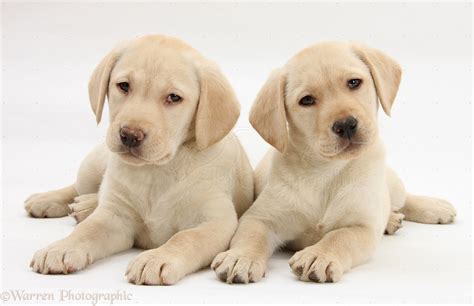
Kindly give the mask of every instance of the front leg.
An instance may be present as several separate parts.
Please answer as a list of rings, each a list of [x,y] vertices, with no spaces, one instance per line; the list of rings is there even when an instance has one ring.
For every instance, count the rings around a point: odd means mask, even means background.
[[[275,249],[278,245],[272,230],[267,224],[258,219],[250,215],[244,215],[240,221],[238,229],[231,243],[231,247],[228,251],[218,254],[212,263],[211,267],[222,281],[229,283],[241,283],[258,282],[264,277],[267,261]]]
[[[298,278],[303,281],[326,282],[335,282],[339,281],[343,273],[347,271],[351,268],[368,260],[374,252],[376,244],[379,239],[376,231],[368,227],[362,226],[353,226],[337,229],[326,234],[319,242],[296,253],[289,261],[290,266]]]
[[[142,253],[132,260],[127,268],[126,275],[129,282],[139,285],[170,285],[175,283],[183,277],[204,267],[209,266],[212,260],[218,253],[223,251],[227,248],[237,226],[237,218],[233,204],[230,200],[222,199],[218,204],[206,211],[203,213],[208,215],[202,223],[194,227],[180,231],[173,236],[164,244],[158,248],[149,250]]]
[[[277,247],[283,244],[284,241],[288,241],[295,238],[300,229],[301,224],[293,213],[293,208],[287,206],[287,200],[280,197],[274,196],[280,193],[267,186],[255,202],[244,215],[240,219],[238,228],[231,242],[231,246],[229,250],[216,256],[211,267],[222,281],[229,283],[241,283],[258,282],[264,277],[267,261]],[[281,191],[282,187],[275,188]]]
[[[90,264],[95,261],[121,251],[131,248],[134,240],[134,233],[136,226],[130,217],[113,211],[106,208],[98,208],[94,213],[77,226],[69,236],[63,239],[53,243],[47,247],[36,252],[29,266],[36,272],[44,274],[66,274],[83,269]]]

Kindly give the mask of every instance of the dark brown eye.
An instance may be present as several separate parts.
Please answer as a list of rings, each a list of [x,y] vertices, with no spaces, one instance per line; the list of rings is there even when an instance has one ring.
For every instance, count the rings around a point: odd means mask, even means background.
[[[129,89],[129,83],[127,82],[121,82],[116,85],[121,89],[119,90],[123,91],[121,92],[128,93]]]
[[[177,103],[181,101],[183,99],[180,96],[172,93],[173,94],[169,94],[166,101],[169,103]]]
[[[303,97],[299,102],[300,105],[305,106],[309,106],[315,104],[315,100],[312,96],[308,95],[308,96]]]
[[[362,80],[360,79],[352,79],[348,80],[347,84],[350,89],[356,89],[361,86]]]

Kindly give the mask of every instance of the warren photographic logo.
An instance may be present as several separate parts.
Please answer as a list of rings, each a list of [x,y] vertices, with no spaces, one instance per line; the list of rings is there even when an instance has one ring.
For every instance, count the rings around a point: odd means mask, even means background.
[[[5,303],[9,302],[13,303],[18,302],[45,302],[49,301],[54,302],[66,302],[89,303],[95,306],[100,303],[113,304],[116,302],[122,302],[131,301],[133,297],[132,293],[129,293],[123,290],[118,290],[110,292],[100,292],[88,291],[68,290],[62,289],[55,291],[29,291],[18,289],[9,289],[11,290],[6,290],[0,293],[0,300]]]

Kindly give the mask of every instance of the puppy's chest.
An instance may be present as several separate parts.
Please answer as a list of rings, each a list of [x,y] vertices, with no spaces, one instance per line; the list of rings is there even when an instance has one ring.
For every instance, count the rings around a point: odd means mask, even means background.
[[[296,239],[289,241],[287,246],[291,249],[296,250],[300,250],[319,241],[324,235],[338,227],[340,219],[344,217],[344,207],[341,206],[334,202],[334,194],[332,191],[333,187],[330,180],[324,179],[319,179],[312,177],[307,180],[296,189],[295,212],[300,221],[299,225],[299,233]]]
[[[339,203],[348,187],[347,183],[340,181],[337,169],[329,172],[315,171],[311,172],[305,176],[300,176],[298,184],[294,184],[295,203],[297,212],[306,220],[309,231],[324,232],[331,229],[329,225],[335,223],[337,218],[344,212],[344,207],[343,202]]]
[[[329,196],[327,190],[329,185],[326,179],[322,179],[315,176],[309,176],[301,180],[293,186],[293,193],[295,196],[295,205],[297,205],[297,210],[304,214],[309,218],[315,220],[322,218],[322,217],[328,208],[328,204]]]
[[[105,180],[107,186],[104,186],[104,195],[110,201],[117,202],[118,205],[126,207],[143,219],[159,215],[169,214],[169,210],[177,200],[182,183],[179,179],[179,173],[158,167],[132,167],[117,162],[117,164],[107,169]]]
[[[127,206],[131,207],[135,213],[139,216],[142,227],[138,230],[136,243],[138,247],[147,248],[154,248],[161,245],[177,232],[179,227],[176,223],[176,211],[179,206],[185,188],[183,183],[176,174],[171,173],[141,171],[140,173],[128,175],[129,176],[119,181],[121,192],[121,197]]]
[[[179,195],[182,188],[183,182],[179,180],[177,175],[173,173],[166,173],[162,171],[143,171],[123,178],[120,183],[123,192],[122,195],[131,207],[142,217],[149,217],[150,215],[161,214],[169,208],[174,203],[179,200]]]

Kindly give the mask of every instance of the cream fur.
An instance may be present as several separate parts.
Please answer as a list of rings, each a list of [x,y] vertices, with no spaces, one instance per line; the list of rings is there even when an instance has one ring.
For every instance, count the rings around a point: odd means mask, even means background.
[[[395,61],[380,51],[364,46],[347,43],[321,43],[305,49],[292,58],[284,67],[273,72],[259,93],[250,113],[250,122],[264,139],[275,147],[264,158],[255,171],[256,201],[240,220],[229,250],[218,255],[211,265],[220,279],[230,283],[258,282],[264,275],[267,261],[276,248],[284,246],[297,251],[289,262],[292,270],[301,281],[338,282],[345,271],[370,259],[384,232],[392,235],[401,225],[402,219],[428,223],[448,223],[453,221],[455,210],[448,202],[437,199],[407,195],[399,178],[386,166],[383,146],[378,136],[377,121],[378,100],[388,115],[397,93],[402,70]],[[358,121],[357,132],[351,140],[340,138],[332,129],[334,121],[353,115]],[[301,106],[298,102],[308,94],[316,100],[313,106]],[[363,80],[361,86],[353,90],[348,88],[347,81],[354,78]]]
[[[90,103],[99,123],[107,96],[110,110],[110,122],[106,143],[98,146],[83,161],[75,184],[60,190],[34,195],[26,201],[26,210],[34,217],[61,217],[71,212],[79,224],[69,236],[34,253],[31,266],[34,271],[45,274],[65,274],[80,270],[100,259],[136,246],[148,249],[131,262],[126,272],[129,281],[136,284],[174,284],[184,276],[210,264],[216,254],[226,249],[237,226],[237,219],[251,205],[253,198],[253,172],[244,151],[235,135],[230,132],[239,114],[239,106],[231,87],[216,65],[204,58],[196,51],[179,40],[163,36],[147,36],[118,47],[105,57],[93,73],[89,86]],[[119,132],[124,125],[142,130],[146,135],[142,145],[130,149],[121,144]],[[174,106],[165,101],[170,93],[178,94],[184,99]],[[119,90],[116,83],[130,82],[129,92],[125,94]]]

